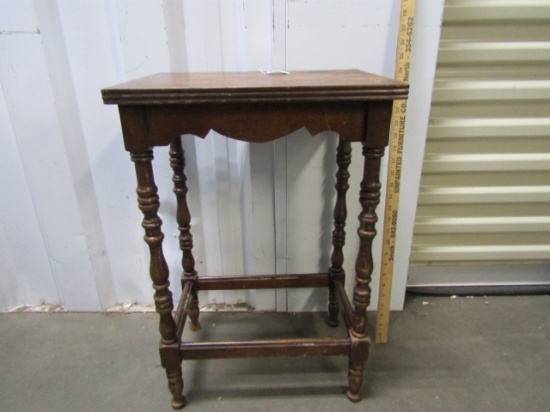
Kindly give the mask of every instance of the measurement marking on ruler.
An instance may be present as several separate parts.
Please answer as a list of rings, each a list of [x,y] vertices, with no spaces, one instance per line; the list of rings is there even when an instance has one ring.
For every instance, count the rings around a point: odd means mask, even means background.
[[[382,261],[380,275],[380,284],[376,330],[376,342],[386,343],[388,339],[391,295],[398,212],[399,196],[401,184],[401,172],[407,104],[407,100],[397,100],[393,102],[390,136],[390,144],[384,220]],[[395,79],[409,82],[411,53],[412,49],[412,36],[414,20],[415,0],[402,0],[401,5],[396,61]]]

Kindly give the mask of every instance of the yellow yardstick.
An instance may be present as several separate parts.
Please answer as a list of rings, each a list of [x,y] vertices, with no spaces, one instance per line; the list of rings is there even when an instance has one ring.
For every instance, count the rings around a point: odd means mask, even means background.
[[[376,326],[376,342],[385,344],[388,340],[390,309],[396,235],[403,152],[403,147],[407,102],[406,100],[395,100],[393,104],[390,137],[390,145],[386,191],[382,252],[378,308]],[[395,80],[409,82],[412,40],[415,6],[415,0],[402,0],[401,3],[395,74]]]

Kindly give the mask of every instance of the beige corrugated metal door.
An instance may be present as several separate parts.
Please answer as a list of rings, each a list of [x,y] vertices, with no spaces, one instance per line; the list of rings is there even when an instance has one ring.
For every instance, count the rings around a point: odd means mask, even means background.
[[[550,0],[446,0],[431,114],[415,228],[408,283],[413,286],[476,284],[550,284]]]

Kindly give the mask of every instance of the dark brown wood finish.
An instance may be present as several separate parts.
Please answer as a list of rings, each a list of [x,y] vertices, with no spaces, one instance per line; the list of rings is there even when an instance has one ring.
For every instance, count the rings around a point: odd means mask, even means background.
[[[338,146],[336,159],[338,167],[335,186],[337,193],[337,198],[333,214],[334,222],[334,229],[332,235],[333,252],[331,258],[329,293],[329,317],[328,324],[333,327],[338,326],[338,316],[339,308],[336,296],[335,283],[338,282],[345,283],[345,273],[343,267],[344,260],[343,249],[345,242],[345,227],[347,216],[346,194],[349,187],[348,181],[350,176],[348,169],[351,162],[351,147],[350,143],[340,138]]]
[[[186,73],[158,74],[102,90],[105,104],[118,104],[124,136],[125,146],[128,151],[142,151],[154,146],[168,145],[177,135],[188,134],[204,137],[212,129],[226,136],[249,142],[266,142],[289,134],[304,126],[313,135],[326,130],[336,131],[342,139],[349,141],[363,141],[366,114],[387,111],[391,114],[391,100],[399,98],[406,98],[408,88],[407,84],[356,70],[331,71],[296,72],[289,75],[266,75],[259,73],[214,73],[192,74]]]
[[[303,338],[299,339],[287,339],[243,342],[212,342],[206,343],[186,342],[182,342],[180,346],[181,350],[181,355],[183,359],[210,359],[241,358],[291,356],[325,356],[348,355],[351,342],[349,338],[333,339],[335,338],[312,338],[306,339]]]
[[[176,219],[178,223],[179,234],[179,245],[182,252],[182,266],[183,270],[182,279],[182,288],[185,282],[191,283],[190,294],[191,298],[188,312],[191,320],[191,329],[196,330],[200,329],[199,316],[199,307],[197,289],[197,273],[195,269],[195,260],[192,253],[193,245],[193,239],[190,226],[191,216],[188,206],[186,197],[188,190],[186,183],[187,179],[184,172],[185,164],[184,152],[182,146],[181,138],[179,136],[170,143],[170,163],[173,170],[173,176],[174,190],[177,200],[177,214]]]
[[[133,105],[171,104],[227,103],[231,104],[245,102],[260,103],[312,101],[341,101],[392,100],[398,98],[407,98],[408,84],[358,70],[334,70],[330,71],[312,71],[294,72],[289,75],[266,75],[258,72],[224,73],[161,73],[117,85],[102,90],[104,104]]]
[[[372,247],[372,242],[376,234],[375,226],[377,219],[375,209],[379,202],[381,185],[379,180],[380,160],[384,153],[384,148],[371,148],[363,145],[363,154],[365,158],[363,179],[361,183],[360,200],[362,210],[359,216],[359,225],[358,234],[360,238],[360,247],[356,263],[356,271],[355,286],[353,294],[353,300],[354,308],[351,333],[351,338],[358,344],[351,348],[348,378],[350,387],[347,393],[348,398],[353,401],[360,401],[360,388],[362,381],[363,365],[367,358],[370,342],[367,333],[367,315],[366,310],[370,302],[371,291],[370,284],[373,270]]]
[[[164,238],[161,228],[162,222],[158,215],[158,210],[160,206],[157,187],[154,180],[152,165],[153,151],[149,151],[141,153],[131,153],[131,158],[135,165],[138,184],[137,190],[139,207],[144,216],[142,226],[145,230],[144,240],[148,244],[150,252],[150,274],[155,291],[154,298],[156,310],[160,317],[159,329],[163,344],[174,344],[177,340],[175,323],[172,316],[173,304],[172,295],[169,289],[169,272],[162,248],[162,242]]]
[[[154,180],[152,165],[153,153],[151,149],[149,151],[131,154],[131,158],[135,165],[138,186],[137,190],[139,207],[144,216],[142,225],[145,230],[144,240],[148,244],[150,252],[150,274],[155,291],[154,298],[156,310],[160,317],[159,329],[161,336],[161,345],[167,348],[160,350],[161,362],[166,371],[169,389],[173,396],[172,403],[173,408],[180,409],[185,406],[185,399],[182,393],[183,383],[180,354],[176,347],[178,341],[177,326],[172,315],[173,305],[172,295],[169,289],[169,272],[162,248],[162,242],[164,238],[161,228],[162,222],[158,215],[159,204],[158,190]]]
[[[150,273],[155,291],[155,305],[160,317],[159,329],[161,336],[160,352],[162,365],[166,370],[173,408],[178,409],[185,407],[181,362],[185,359],[206,359],[240,357],[290,356],[323,356],[344,355],[349,357],[349,382],[348,399],[359,401],[364,363],[368,357],[370,341],[367,335],[367,307],[370,301],[370,283],[373,271],[372,254],[372,241],[375,235],[376,209],[380,196],[379,168],[381,158],[388,143],[392,100],[406,98],[408,90],[407,84],[356,70],[299,72],[288,75],[266,75],[258,73],[214,73],[194,74],[184,73],[158,74],[102,90],[104,104],[118,104],[126,151],[130,152],[136,167],[138,202],[144,216],[145,240],[149,246],[151,256]],[[198,277],[192,252],[193,244],[190,225],[191,217],[188,206],[184,155],[180,135],[189,133],[203,138],[212,129],[229,137],[249,142],[267,142],[288,134],[303,127],[313,135],[326,130],[336,131],[340,137],[337,153],[336,191],[337,197],[334,214],[333,249],[329,272],[317,274],[216,277]],[[329,324],[336,327],[340,312],[348,329],[348,336],[340,338],[287,339],[264,341],[221,342],[180,342],[187,314],[191,320],[191,330],[199,328],[198,290],[293,288],[297,287],[324,287],[329,289]],[[173,303],[168,280],[168,269],[162,250],[163,233],[158,215],[159,201],[151,164],[153,147],[170,145],[170,160],[177,203],[177,217],[183,271],[182,280],[183,292],[174,319],[172,315]],[[361,212],[359,222],[360,249],[357,257],[353,306],[345,293],[343,263],[347,210],[346,203],[351,155],[350,142],[363,142],[364,170],[360,193]]]
[[[345,289],[343,282],[338,281],[334,283],[337,295],[337,301],[343,317],[347,330],[351,330],[352,328],[353,310]]]
[[[227,276],[221,277],[206,277],[198,279],[198,290],[224,290],[247,289],[266,289],[289,288],[301,288],[324,287],[328,287],[329,283],[329,277],[328,273],[317,273],[315,274],[279,275],[260,275],[238,276],[231,277]]]
[[[190,300],[189,298],[192,282],[188,281],[183,283],[182,294],[176,312],[174,316],[177,329],[177,334],[180,338],[184,329],[185,323],[189,309]]]

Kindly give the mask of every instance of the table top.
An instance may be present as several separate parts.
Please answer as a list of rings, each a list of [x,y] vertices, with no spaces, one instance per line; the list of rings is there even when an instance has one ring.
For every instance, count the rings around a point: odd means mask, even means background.
[[[106,88],[102,90],[104,104],[122,104],[127,105],[209,103],[239,102],[314,101],[341,101],[388,100],[406,98],[408,91],[408,84],[388,78],[357,70],[331,70],[327,71],[303,71],[286,74],[266,74],[259,72],[219,73],[160,73]]]

